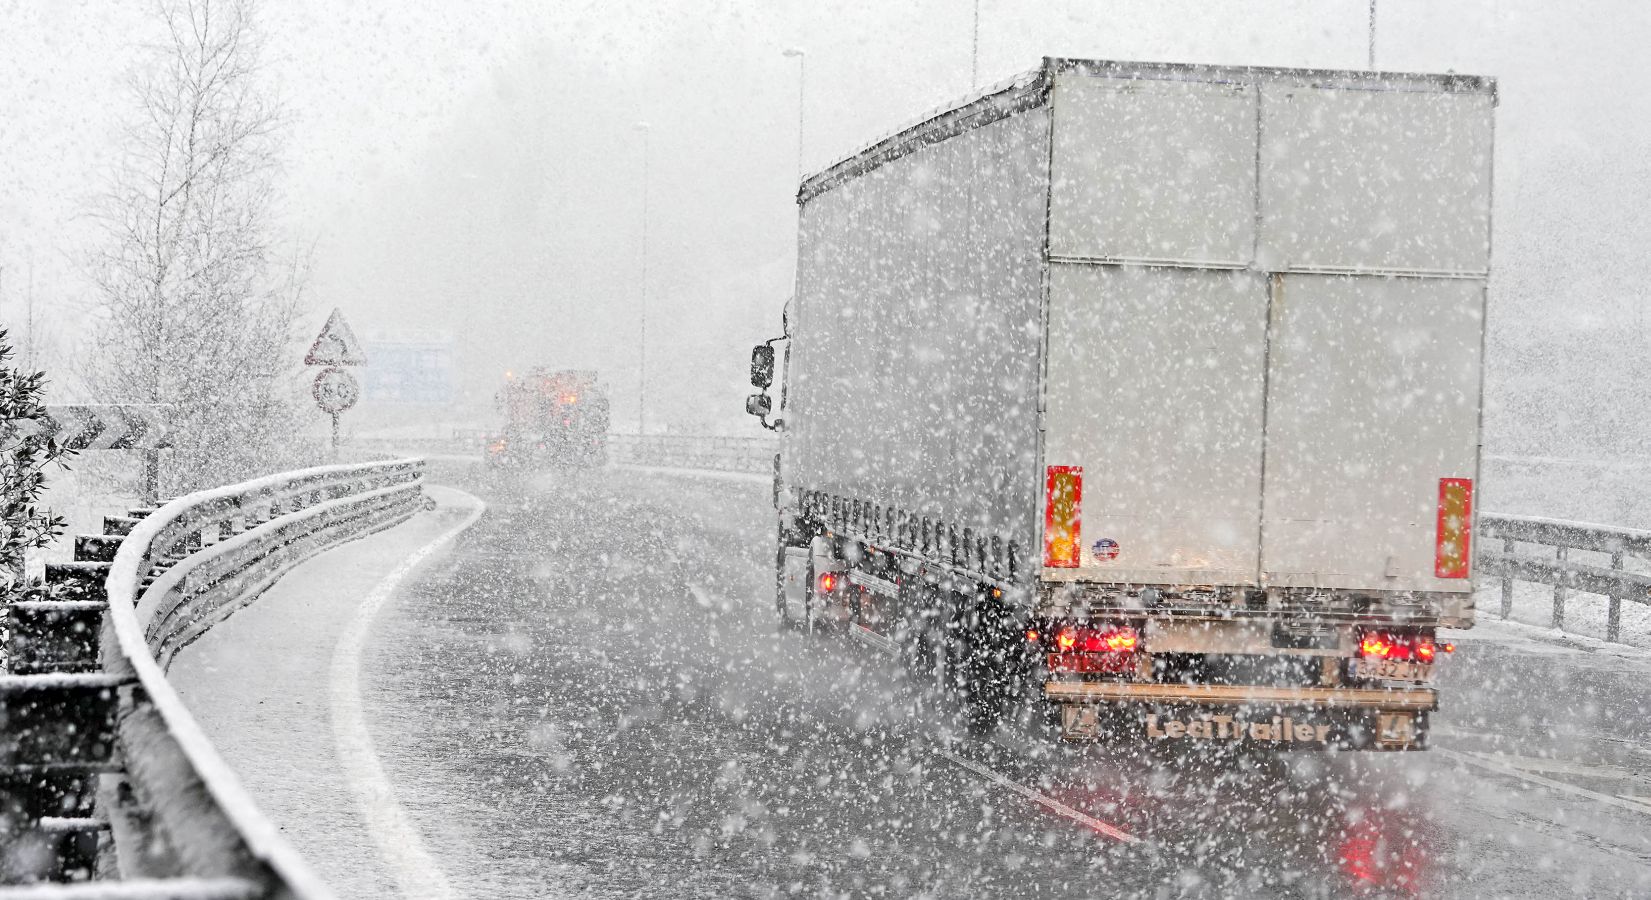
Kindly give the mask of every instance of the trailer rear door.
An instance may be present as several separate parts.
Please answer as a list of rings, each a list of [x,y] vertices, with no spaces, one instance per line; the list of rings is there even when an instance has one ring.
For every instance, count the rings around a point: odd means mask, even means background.
[[[1462,500],[1454,491],[1477,475],[1483,286],[1476,280],[1442,278],[1387,278],[1295,274],[1273,276],[1269,347],[1262,569],[1263,582],[1273,586],[1403,590],[1463,590],[1467,571],[1441,565],[1451,553],[1452,525],[1441,530],[1441,517]]]
[[[1254,584],[1258,574],[1267,276],[1247,269],[1255,239],[1255,157],[1256,87],[1215,74],[1174,80],[1098,77],[1068,71],[1056,81],[1049,230],[1050,275],[1045,429],[1046,494],[1081,489],[1080,503],[1045,496],[1046,578],[1154,584]]]

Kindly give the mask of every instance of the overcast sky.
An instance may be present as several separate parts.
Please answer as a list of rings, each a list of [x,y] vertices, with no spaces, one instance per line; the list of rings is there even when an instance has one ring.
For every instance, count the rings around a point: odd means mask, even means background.
[[[617,392],[616,421],[634,417],[645,140],[649,159],[648,264],[650,386],[672,423],[687,428],[737,414],[744,347],[774,331],[791,280],[798,159],[798,65],[783,48],[807,50],[801,164],[813,171],[970,90],[971,0],[900,2],[410,2],[406,0],[285,0],[263,4],[267,84],[287,105],[283,221],[293,241],[315,247],[312,326],[339,305],[360,332],[387,337],[452,334],[472,384],[489,385],[509,366],[598,367]],[[1651,227],[1642,209],[1651,178],[1651,98],[1641,89],[1651,16],[1643,3],[1532,0],[1381,0],[1378,33],[1379,68],[1492,74],[1500,79],[1493,328],[1505,337],[1605,320],[1641,329]],[[81,353],[74,327],[87,295],[74,261],[95,236],[81,213],[114,158],[121,118],[131,107],[122,83],[157,30],[150,3],[101,0],[0,0],[0,323],[21,324],[30,268],[51,360]],[[980,0],[979,80],[987,83],[1033,67],[1043,55],[1356,68],[1366,59],[1366,0],[1226,1]]]

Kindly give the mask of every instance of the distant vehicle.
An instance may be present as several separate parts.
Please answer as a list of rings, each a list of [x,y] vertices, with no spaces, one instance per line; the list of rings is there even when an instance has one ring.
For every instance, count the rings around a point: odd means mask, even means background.
[[[485,437],[485,462],[490,469],[533,470],[555,467],[596,467],[606,463],[609,411],[607,395],[595,372],[578,370],[550,371],[541,367],[522,375],[509,374],[495,400],[505,420],[503,429]]]
[[[798,277],[783,336],[754,349],[748,411],[783,433],[774,486],[779,515],[776,604],[782,623],[840,633],[892,654],[960,694],[979,728],[1031,702],[1068,738],[1282,748],[1424,748],[1438,662],[1452,649],[1435,630],[1473,625],[1473,545],[1490,230],[1494,80],[1456,76],[1051,60],[1007,85],[879,142],[801,184]],[[765,390],[774,382],[777,344],[785,347],[778,410]]]

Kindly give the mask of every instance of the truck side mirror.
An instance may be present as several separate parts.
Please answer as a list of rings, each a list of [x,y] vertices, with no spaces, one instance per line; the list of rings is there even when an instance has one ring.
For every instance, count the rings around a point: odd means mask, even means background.
[[[761,418],[766,418],[772,411],[771,398],[765,393],[759,393],[748,396],[746,403],[746,413]]]
[[[750,372],[750,381],[753,386],[766,389],[772,384],[775,362],[775,350],[770,344],[762,344],[754,347],[752,352]]]

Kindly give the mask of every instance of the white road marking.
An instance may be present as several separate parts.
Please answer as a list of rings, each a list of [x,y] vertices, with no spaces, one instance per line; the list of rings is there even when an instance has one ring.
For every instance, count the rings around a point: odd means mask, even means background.
[[[1560,792],[1592,800],[1602,804],[1642,815],[1651,815],[1651,805],[1595,791],[1525,771],[1501,761],[1490,755],[1474,752],[1435,748],[1431,752],[1493,772],[1522,780]]]
[[[381,857],[394,878],[402,896],[419,900],[448,900],[459,896],[422,840],[414,824],[396,800],[392,786],[377,757],[366,723],[360,691],[361,656],[374,618],[403,580],[429,555],[475,523],[485,510],[485,503],[472,495],[464,494],[474,505],[464,520],[411,554],[369,594],[338,638],[330,669],[332,721],[338,759]]]
[[[1141,839],[1108,823],[1069,806],[1032,788],[1028,787],[984,766],[959,756],[943,748],[937,747],[932,750],[937,755],[993,784],[1009,789],[1065,818],[1085,826],[1101,834],[1126,844],[1143,844]]]

